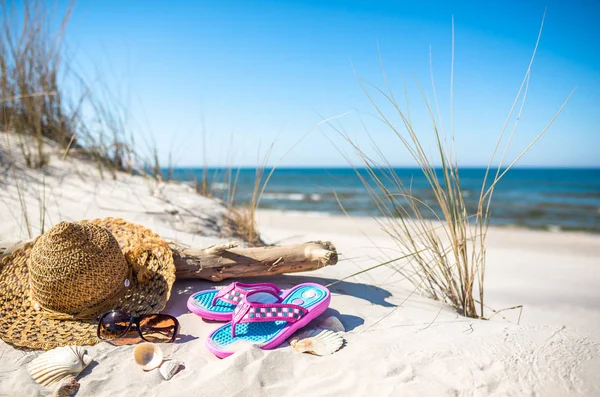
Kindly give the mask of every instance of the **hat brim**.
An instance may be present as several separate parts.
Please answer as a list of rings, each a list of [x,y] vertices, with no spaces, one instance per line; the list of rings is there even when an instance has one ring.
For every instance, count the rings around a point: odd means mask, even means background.
[[[65,345],[93,345],[100,341],[96,336],[97,319],[83,320],[59,320],[46,318],[43,312],[35,309],[31,302],[29,294],[29,277],[27,261],[35,240],[3,257],[0,263],[0,338],[4,341],[23,348],[46,350]],[[172,285],[175,280],[175,269],[171,250],[166,242],[150,230],[142,226],[130,223],[122,219],[107,218],[85,221],[81,223],[91,223],[107,228],[116,239],[128,263],[137,275],[132,279],[125,295],[114,304],[114,309],[119,309],[135,315],[160,312],[165,307],[170,295]]]

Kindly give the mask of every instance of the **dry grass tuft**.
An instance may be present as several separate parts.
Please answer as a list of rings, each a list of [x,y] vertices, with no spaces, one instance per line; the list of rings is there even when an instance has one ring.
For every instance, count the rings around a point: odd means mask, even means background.
[[[58,86],[63,67],[62,44],[66,25],[71,14],[71,6],[65,13],[58,28],[52,33],[51,15],[42,1],[24,1],[21,16],[12,3],[8,4],[3,0],[0,4],[3,10],[0,31],[0,125],[19,135],[30,135],[36,138],[36,147],[30,147],[20,140],[20,148],[29,167],[40,168],[47,164],[48,158],[43,149],[43,137],[49,137],[66,147],[74,133],[73,119],[65,110],[63,99]]]
[[[44,138],[57,142],[63,150],[63,159],[69,155],[82,157],[95,161],[102,179],[106,170],[115,179],[118,171],[132,172],[134,163],[141,163],[141,158],[134,150],[126,128],[125,114],[107,88],[93,90],[73,68],[64,50],[64,37],[75,3],[71,1],[63,14],[57,15],[55,9],[50,10],[43,0],[24,0],[18,8],[15,3],[5,0],[0,0],[2,15],[0,22],[0,126],[3,130],[17,135],[20,149],[27,165],[32,168],[41,168],[48,164],[50,158],[44,148]],[[33,142],[25,136],[35,137]]]
[[[228,213],[227,217],[230,229],[235,231],[235,234],[245,240],[249,246],[265,246],[257,229],[256,218],[261,198],[276,167],[271,167],[268,174],[264,175],[267,169],[267,164],[274,146],[274,142],[269,148],[260,165],[256,167],[252,198],[250,202],[242,206],[238,206],[235,202],[235,196],[240,169],[238,169],[234,179],[231,166],[227,173],[227,196],[226,200]]]
[[[497,183],[547,130],[566,105],[572,94],[566,100],[549,123],[523,151],[507,166],[503,165],[508,148],[516,131],[528,90],[531,68],[539,42],[539,36],[528,68],[489,161],[475,211],[470,211],[466,204],[465,195],[461,187],[460,173],[454,147],[454,125],[451,119],[451,140],[447,139],[441,120],[432,72],[431,76],[437,117],[422,91],[424,103],[432,121],[432,130],[435,140],[435,155],[429,156],[422,144],[422,135],[414,129],[408,108],[404,109],[396,100],[390,88],[382,65],[383,74],[387,85],[386,91],[356,76],[361,87],[382,121],[397,137],[421,170],[428,182],[435,204],[430,204],[412,193],[410,184],[405,184],[381,154],[380,162],[374,160],[368,156],[342,131],[333,126],[352,146],[366,165],[366,171],[355,170],[383,216],[378,219],[382,228],[397,244],[401,252],[400,258],[408,258],[408,264],[397,268],[415,287],[437,300],[446,302],[454,307],[464,316],[475,318],[484,317],[484,292],[486,264],[486,238],[491,217],[491,200]],[[504,148],[500,146],[518,106],[518,112]],[[394,115],[385,113],[376,100],[383,100],[386,105],[391,105]],[[498,166],[491,166],[498,152],[502,152]],[[452,99],[454,65],[452,61],[450,95]],[[391,116],[401,118],[400,126],[391,121]],[[451,39],[454,44],[454,28]],[[454,112],[450,101],[450,113]]]
[[[231,166],[227,174],[228,197],[226,199],[231,230],[235,230],[250,246],[261,246],[265,245],[257,231],[256,218],[261,199],[270,180],[273,174],[282,160],[313,131],[317,129],[322,125],[347,115],[349,111],[323,120],[317,123],[306,131],[281,157],[273,166],[267,167],[268,162],[275,144],[275,142],[271,143],[260,164],[256,168],[252,199],[246,206],[236,206],[235,199],[235,195],[239,173],[239,168],[234,179]]]

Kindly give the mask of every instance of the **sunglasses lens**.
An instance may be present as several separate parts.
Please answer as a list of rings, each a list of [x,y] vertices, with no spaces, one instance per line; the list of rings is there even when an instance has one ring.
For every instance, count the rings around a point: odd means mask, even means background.
[[[126,332],[130,325],[130,316],[124,313],[120,312],[110,312],[105,315],[100,319],[98,331],[99,336],[104,339],[114,339],[123,336]]]
[[[178,328],[176,320],[169,316],[158,314],[152,314],[141,317],[139,323],[140,327],[140,331],[144,339],[149,342],[169,342],[173,340]]]

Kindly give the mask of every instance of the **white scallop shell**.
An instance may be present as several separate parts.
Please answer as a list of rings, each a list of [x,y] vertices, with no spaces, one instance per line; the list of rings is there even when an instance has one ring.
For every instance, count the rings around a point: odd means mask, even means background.
[[[28,366],[28,370],[30,374],[36,382],[48,387],[68,377],[75,377],[92,361],[91,357],[87,354],[86,350],[79,346],[62,346],[46,352],[42,354],[32,361]]]
[[[179,361],[175,360],[168,360],[170,361],[166,361],[160,366],[159,371],[165,380],[170,380],[178,371],[183,363]]]
[[[71,376],[69,376],[60,381],[57,385],[53,393],[53,397],[70,397],[75,395],[79,389],[79,384],[75,378]]]
[[[145,371],[149,371],[160,366],[163,360],[163,355],[162,351],[158,345],[150,343],[145,342],[140,344],[136,346],[133,353],[135,362]]]
[[[344,326],[338,318],[334,316],[329,316],[320,322],[318,328],[334,331],[332,332],[344,332],[345,330]]]
[[[306,331],[302,334],[307,335],[303,338],[297,336],[290,341],[290,345],[296,350],[300,352],[305,352],[320,356],[328,355],[332,354],[341,348],[344,343],[343,337],[338,333],[330,330],[318,329]]]

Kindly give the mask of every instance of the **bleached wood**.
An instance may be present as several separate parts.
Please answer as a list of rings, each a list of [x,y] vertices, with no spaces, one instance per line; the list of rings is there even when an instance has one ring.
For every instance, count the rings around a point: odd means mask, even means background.
[[[292,246],[279,246],[244,248],[232,248],[223,249],[223,246],[214,246],[203,249],[191,249],[175,251],[173,257],[175,263],[177,279],[196,278],[210,280],[215,282],[230,278],[239,278],[274,275],[279,274],[309,271],[336,264],[339,257],[334,246],[330,242],[316,241]]]
[[[230,278],[243,278],[309,271],[337,264],[338,254],[333,244],[327,241],[315,241],[298,245],[286,246],[275,246],[244,248],[238,248],[235,242],[212,246],[201,249],[182,249],[173,251],[173,258],[176,268],[176,279],[190,278],[197,279],[204,279],[216,282]],[[0,243],[0,258],[23,246],[24,242]]]

